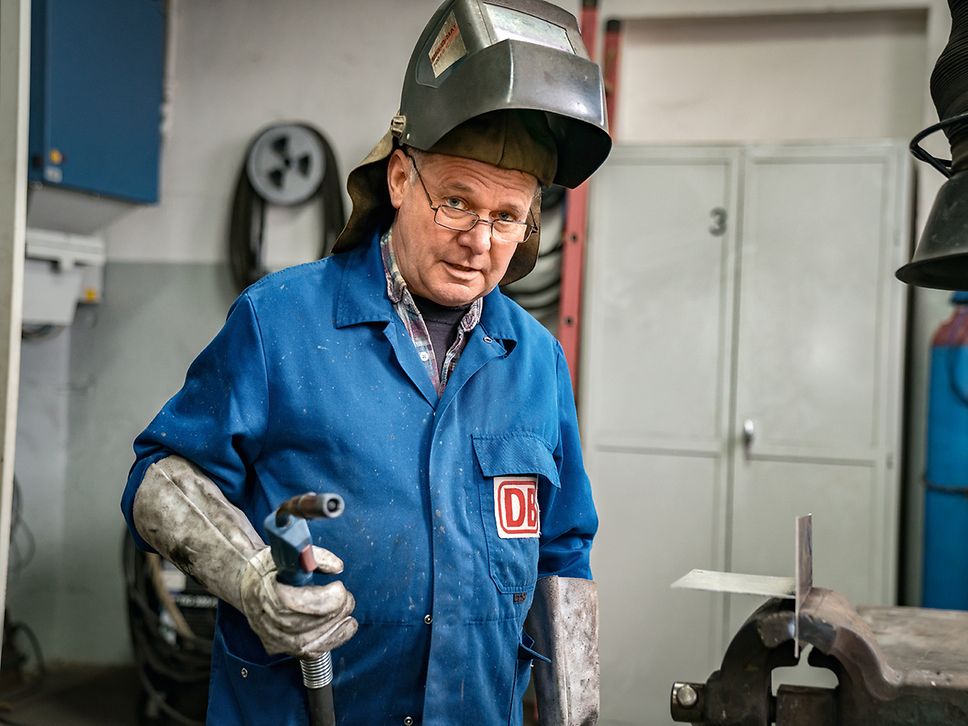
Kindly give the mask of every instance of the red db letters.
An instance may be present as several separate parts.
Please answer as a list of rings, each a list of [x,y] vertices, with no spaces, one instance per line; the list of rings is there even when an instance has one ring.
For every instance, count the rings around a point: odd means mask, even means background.
[[[540,520],[537,499],[537,477],[533,476],[494,477],[494,492],[495,514],[498,533],[501,538],[515,538],[538,537],[540,530]]]

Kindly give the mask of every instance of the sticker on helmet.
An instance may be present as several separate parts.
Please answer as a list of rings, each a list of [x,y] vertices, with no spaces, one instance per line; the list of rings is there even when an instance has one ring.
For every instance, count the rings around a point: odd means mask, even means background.
[[[562,27],[549,21],[521,11],[484,2],[484,7],[493,27],[497,41],[515,39],[546,46],[569,53],[575,53],[566,30]]]
[[[441,27],[429,53],[429,58],[435,77],[439,77],[448,68],[467,54],[460,30],[452,11]]]
[[[507,476],[505,477],[494,477],[494,493],[495,513],[498,535],[503,539],[538,537],[540,533],[540,518],[537,497],[537,476]]]

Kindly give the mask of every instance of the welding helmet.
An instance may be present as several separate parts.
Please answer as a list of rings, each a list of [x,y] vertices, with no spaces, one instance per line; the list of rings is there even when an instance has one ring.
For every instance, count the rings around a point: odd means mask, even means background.
[[[333,247],[336,253],[369,241],[375,231],[389,227],[395,211],[390,202],[386,179],[388,158],[399,145],[473,159],[504,168],[532,173],[544,187],[554,183],[574,189],[603,163],[611,148],[605,113],[604,87],[599,66],[590,60],[573,15],[545,0],[448,0],[441,5],[423,31],[413,51],[404,80],[399,110],[390,123],[390,129],[361,163],[349,173],[347,184],[353,207],[350,218]],[[540,241],[538,232],[517,248],[501,284],[508,284],[528,274],[534,266]],[[539,198],[531,210],[537,223],[540,213]]]

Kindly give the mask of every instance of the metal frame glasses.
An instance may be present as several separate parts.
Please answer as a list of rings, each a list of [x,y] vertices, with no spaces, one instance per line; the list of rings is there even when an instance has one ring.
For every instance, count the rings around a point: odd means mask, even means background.
[[[494,220],[485,220],[474,211],[443,205],[434,205],[433,200],[423,181],[414,157],[408,151],[402,152],[409,158],[422,188],[426,195],[429,206],[434,212],[434,220],[437,225],[453,231],[470,231],[480,223],[490,226],[490,236],[492,241],[502,244],[520,244],[528,240],[537,229],[536,225],[528,221]]]

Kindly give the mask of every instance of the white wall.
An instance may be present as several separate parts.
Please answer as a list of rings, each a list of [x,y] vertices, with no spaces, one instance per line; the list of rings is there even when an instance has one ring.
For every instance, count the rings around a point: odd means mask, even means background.
[[[260,128],[277,122],[305,120],[320,128],[334,147],[342,178],[363,158],[389,127],[390,118],[397,111],[403,75],[415,41],[440,0],[357,0],[350,2],[303,0],[268,2],[261,0],[178,0],[172,28],[173,71],[170,135],[163,152],[160,205],[138,210],[107,229],[108,256],[113,260],[184,262],[222,262],[225,257],[228,214],[235,182],[248,144]],[[267,260],[278,265],[312,259],[318,247],[317,210],[311,205],[299,211],[271,209],[268,225]],[[558,3],[576,13],[577,0]]]
[[[806,14],[632,20],[624,28],[617,129],[621,141],[702,142],[716,141],[809,140],[847,138],[908,138],[922,126],[921,100],[926,66],[925,11],[903,11],[886,13]]]
[[[61,560],[68,546],[64,539],[67,492],[66,476],[69,441],[68,410],[71,330],[64,330],[49,339],[23,342],[21,352],[20,400],[16,447],[16,475],[21,494],[22,518],[14,533],[7,605],[11,621],[25,621],[36,633],[44,653],[56,652],[63,635],[54,625],[64,621],[57,616],[63,600],[65,570]],[[31,536],[35,547],[29,546]]]
[[[168,137],[163,150],[160,205],[138,209],[106,230],[110,260],[185,262],[221,262],[225,257],[228,214],[236,178],[249,142],[263,125],[304,119],[320,128],[334,147],[342,175],[381,137],[398,105],[400,85],[412,45],[437,4],[436,0],[341,2],[290,0],[282,3],[257,0],[179,0],[170,29],[173,77]],[[303,227],[294,230],[274,229],[285,240],[314,239],[311,214],[279,216],[278,223],[298,225],[305,216]]]

